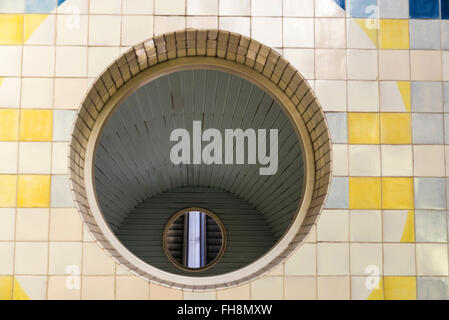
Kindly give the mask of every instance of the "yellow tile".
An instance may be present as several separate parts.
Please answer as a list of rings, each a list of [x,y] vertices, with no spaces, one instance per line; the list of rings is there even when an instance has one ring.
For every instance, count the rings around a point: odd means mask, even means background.
[[[348,113],[348,126],[349,144],[379,144],[380,122],[378,113]]]
[[[17,180],[17,176],[13,175],[0,175],[0,207],[15,207],[16,199]]]
[[[18,179],[18,184],[17,207],[34,207],[36,208],[49,207],[50,201],[50,175],[20,175]]]
[[[14,286],[13,299],[16,300],[30,300],[29,296],[28,295],[24,290],[20,284],[17,280],[18,279],[14,279]]]
[[[17,141],[18,139],[19,116],[19,111],[14,109],[0,109],[0,141]]]
[[[349,177],[349,205],[350,209],[381,209],[381,182],[380,178],[374,177]]]
[[[379,281],[377,288],[373,289],[367,299],[368,300],[383,300],[384,298],[383,288],[383,284],[382,277]]]
[[[380,41],[380,49],[409,49],[409,21],[404,19],[405,20],[393,19],[380,19],[380,31],[379,35]]]
[[[416,300],[416,277],[384,277],[384,296],[386,300]]]
[[[381,119],[381,144],[412,144],[411,125],[411,115],[406,113],[383,113],[380,115]]]
[[[410,82],[406,81],[398,81],[397,84],[405,107],[408,112],[411,112],[411,86]]]
[[[374,19],[354,19],[354,20],[362,29],[369,38],[377,48],[378,46],[378,28],[374,27],[376,28],[371,27],[371,21]]]
[[[23,34],[23,25],[24,19],[23,15],[7,14],[0,14],[0,45],[15,45],[22,44]]]
[[[0,300],[11,300],[12,298],[12,294],[13,278],[10,276],[0,276]]]
[[[382,205],[383,209],[413,209],[414,204],[413,183],[413,178],[398,178],[382,178]]]
[[[26,14],[25,17],[24,38],[26,42],[33,33],[48,16],[47,14]]]
[[[408,243],[413,242],[415,242],[415,237],[414,228],[415,230],[414,223],[414,212],[413,210],[409,210],[404,227],[402,235],[400,242]]]
[[[52,110],[21,110],[20,133],[20,141],[52,141],[52,128],[53,114]]]

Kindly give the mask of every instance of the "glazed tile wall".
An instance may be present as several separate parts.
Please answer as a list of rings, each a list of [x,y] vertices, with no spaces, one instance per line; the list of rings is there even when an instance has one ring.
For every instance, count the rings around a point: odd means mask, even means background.
[[[0,98],[0,299],[166,299],[226,299],[230,298],[275,299],[410,299],[449,298],[448,242],[449,104],[449,22],[449,0],[118,0],[1,0],[0,6]],[[218,28],[243,34],[275,48],[309,80],[325,110],[333,142],[333,177],[331,189],[323,214],[307,240],[287,261],[265,276],[242,286],[225,290],[200,293],[170,289],[149,283],[130,274],[114,263],[90,236],[74,206],[67,179],[67,145],[70,138],[70,127],[85,91],[103,69],[130,46],[154,35],[187,27],[200,28]],[[374,289],[366,285],[378,271],[380,276],[379,285]]]

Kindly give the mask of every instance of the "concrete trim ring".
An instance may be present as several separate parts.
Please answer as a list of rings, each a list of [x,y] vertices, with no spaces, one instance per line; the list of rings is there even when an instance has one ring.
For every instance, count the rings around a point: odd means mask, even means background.
[[[331,140],[324,113],[316,97],[307,82],[298,71],[274,50],[250,38],[234,33],[218,30],[197,30],[189,29],[160,35],[136,45],[111,64],[90,87],[78,111],[73,127],[68,160],[70,183],[76,206],[88,228],[98,243],[118,264],[145,279],[161,285],[182,289],[200,291],[231,287],[247,282],[268,272],[289,257],[298,246],[302,244],[311,229],[315,225],[326,200],[330,185],[332,163]],[[287,113],[296,129],[304,148],[306,175],[305,191],[297,213],[288,230],[281,239],[270,251],[253,263],[241,269],[224,275],[205,277],[191,277],[175,275],[155,268],[139,259],[123,246],[110,229],[104,218],[97,201],[93,180],[93,164],[95,149],[103,126],[114,109],[126,96],[144,84],[161,76],[176,71],[193,68],[204,68],[221,70],[236,74],[255,83],[275,98]]]

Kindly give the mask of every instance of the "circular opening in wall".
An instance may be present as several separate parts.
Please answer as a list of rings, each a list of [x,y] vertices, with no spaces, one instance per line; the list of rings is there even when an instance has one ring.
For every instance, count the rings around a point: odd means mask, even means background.
[[[210,268],[219,261],[225,251],[226,243],[226,235],[224,227],[222,223],[217,216],[208,210],[203,208],[188,208],[180,211],[171,217],[165,228],[163,236],[163,244],[165,253],[171,262],[183,270],[194,272],[198,272]]]
[[[323,111],[306,80],[275,51],[253,40],[228,32],[213,30],[185,30],[160,36],[135,46],[110,65],[89,90],[75,120],[69,154],[70,181],[76,205],[93,237],[121,266],[146,279],[170,287],[203,290],[233,286],[248,281],[269,271],[283,261],[304,241],[319,216],[328,192],[331,173],[331,143]],[[197,208],[219,226],[222,246],[216,255],[192,267],[171,246],[165,236],[179,219],[195,221],[187,218],[194,209],[174,217],[185,208]],[[189,244],[182,240],[182,251],[189,250]]]

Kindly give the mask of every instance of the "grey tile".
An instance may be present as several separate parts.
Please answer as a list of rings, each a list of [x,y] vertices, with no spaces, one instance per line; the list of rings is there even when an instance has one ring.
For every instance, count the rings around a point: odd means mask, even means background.
[[[412,104],[412,112],[443,112],[443,86],[441,82],[412,82],[411,88]]]
[[[412,19],[410,22],[410,49],[441,49],[441,29],[440,20],[416,20]]]
[[[448,277],[417,277],[417,296],[418,300],[449,300],[449,292]]]
[[[74,204],[69,184],[68,175],[53,175],[51,181],[51,207],[74,207]]]
[[[443,115],[441,114],[435,114],[423,113],[421,114],[412,114],[413,138],[413,143],[418,144],[444,144]]]
[[[444,117],[444,122],[445,138],[445,144],[449,144],[449,114],[445,114]]]
[[[383,19],[392,18],[398,18],[409,19],[409,0],[378,0],[379,12],[379,17]]]
[[[442,39],[442,49],[444,50],[448,50],[449,48],[449,20],[443,20],[441,21]]]
[[[326,116],[330,131],[333,144],[334,143],[347,143],[347,114],[345,113],[326,113]]]
[[[447,232],[446,223],[447,215],[446,211],[427,210],[425,211],[420,210],[416,210],[415,215],[416,241],[419,242],[447,242]]]
[[[445,82],[443,83],[444,93],[444,112],[448,112],[449,114],[449,82]]]
[[[71,110],[54,110],[53,119],[53,141],[69,141],[73,123],[77,111]]]
[[[347,177],[332,177],[330,192],[325,205],[326,208],[336,208],[334,209],[348,208],[348,179]]]
[[[446,193],[445,178],[415,178],[415,209],[446,209]]]

